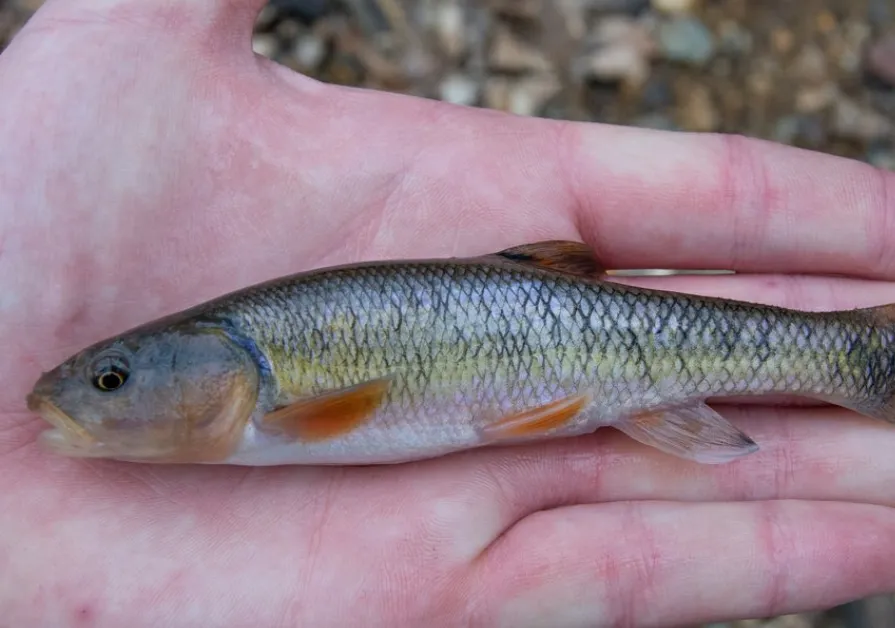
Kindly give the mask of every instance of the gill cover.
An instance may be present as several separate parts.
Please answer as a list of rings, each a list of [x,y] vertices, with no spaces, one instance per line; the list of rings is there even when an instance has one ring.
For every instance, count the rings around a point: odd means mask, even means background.
[[[28,405],[56,428],[41,435],[41,442],[55,452],[73,457],[97,457],[146,462],[214,462],[226,459],[238,445],[258,399],[259,369],[250,354],[219,328],[187,326],[167,330],[134,332],[85,350],[41,377],[29,396]]]

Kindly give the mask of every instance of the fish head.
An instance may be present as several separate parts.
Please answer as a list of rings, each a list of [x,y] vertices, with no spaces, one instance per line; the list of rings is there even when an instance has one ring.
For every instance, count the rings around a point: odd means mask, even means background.
[[[257,402],[259,383],[259,370],[250,353],[220,328],[182,326],[170,329],[131,332],[89,347],[40,376],[27,398],[27,406],[51,425],[38,439],[42,445],[59,454],[75,457],[88,457],[150,462],[206,462],[224,459],[237,446]]]

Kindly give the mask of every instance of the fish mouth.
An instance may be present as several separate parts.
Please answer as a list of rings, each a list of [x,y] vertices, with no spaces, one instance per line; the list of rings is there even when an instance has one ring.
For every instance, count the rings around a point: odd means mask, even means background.
[[[52,445],[86,445],[93,442],[91,435],[81,426],[57,406],[46,398],[36,393],[30,393],[25,400],[29,410],[38,415],[53,427],[52,429],[44,431],[40,437],[46,443]]]

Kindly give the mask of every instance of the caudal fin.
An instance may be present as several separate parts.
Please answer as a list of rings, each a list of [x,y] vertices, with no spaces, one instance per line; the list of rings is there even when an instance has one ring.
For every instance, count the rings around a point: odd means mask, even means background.
[[[867,325],[880,334],[878,344],[868,353],[872,362],[866,366],[867,378],[866,387],[867,397],[859,402],[835,403],[854,410],[866,416],[895,424],[895,303],[891,303],[855,310],[848,314],[858,317],[861,323]]]

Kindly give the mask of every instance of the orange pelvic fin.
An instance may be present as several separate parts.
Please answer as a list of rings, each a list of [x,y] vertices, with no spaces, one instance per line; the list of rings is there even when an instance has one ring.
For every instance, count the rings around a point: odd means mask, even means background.
[[[537,436],[565,426],[571,421],[582,411],[589,401],[589,397],[581,395],[564,398],[532,409],[504,417],[482,429],[485,437],[492,442],[496,442],[521,438]]]
[[[262,420],[265,427],[304,441],[319,441],[331,439],[351,432],[373,416],[376,410],[382,403],[391,383],[391,379],[378,379],[349,388],[326,393],[316,397],[301,400],[268,413]]]
[[[595,278],[606,274],[606,270],[597,259],[592,249],[580,242],[556,240],[519,245],[497,252],[496,255],[512,262],[534,266],[548,270]]]
[[[682,406],[654,412],[646,412],[629,417],[614,425],[618,429],[639,442],[675,456],[705,464],[725,463],[758,450],[758,445],[748,436],[704,403],[700,402],[693,405]]]

